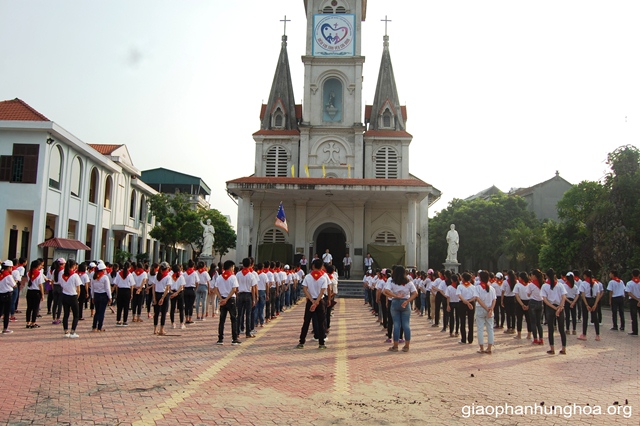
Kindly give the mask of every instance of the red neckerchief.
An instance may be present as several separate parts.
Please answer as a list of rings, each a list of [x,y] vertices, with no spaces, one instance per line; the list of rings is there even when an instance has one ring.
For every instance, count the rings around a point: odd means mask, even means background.
[[[456,283],[452,281],[452,282],[451,286],[455,289],[457,289],[457,285]]]
[[[489,280],[489,283],[495,283],[493,282],[497,283],[499,281],[495,278],[493,278]],[[502,280],[500,283],[501,286],[502,282]]]
[[[463,283],[464,287],[469,288],[467,287],[471,286],[471,283],[467,281],[463,281]]]
[[[208,269],[204,268],[201,268],[199,270],[198,268],[198,272],[201,274],[203,273]]]
[[[538,281],[536,277],[532,278],[530,282],[532,283],[539,288],[541,288],[541,286]]]
[[[113,270],[111,267],[107,267],[105,270],[107,274],[111,274]]]
[[[613,278],[613,280],[619,283],[620,281],[621,283],[621,279],[617,277]]]
[[[588,277],[584,280],[590,284],[591,288],[593,288],[593,286],[595,283],[595,282],[592,278],[588,278]]]
[[[138,276],[139,276],[146,271],[142,268],[139,268],[134,271],[134,273]]]
[[[518,278],[517,281],[524,286],[526,286],[526,284],[522,279]]]
[[[69,275],[63,274],[62,278],[66,281],[68,281],[70,277],[76,273],[75,271],[71,271],[71,274]]]
[[[129,273],[132,273],[136,270],[135,269],[132,265],[129,269]]]
[[[241,272],[243,275],[244,276],[245,276],[250,273],[252,272],[251,268],[243,268]]]
[[[228,280],[230,276],[234,275],[232,270],[226,270],[220,275],[222,276],[224,280]]]
[[[12,274],[11,268],[3,270],[1,274],[0,275],[0,280],[1,280]]]
[[[79,277],[80,276],[82,276],[87,273],[85,272],[78,272]]]
[[[29,277],[30,281],[34,281],[40,274],[41,273],[39,269],[32,269],[29,273]]]
[[[119,274],[122,279],[125,279],[124,272],[124,270],[120,270],[122,271],[119,271]]]
[[[323,270],[313,270],[311,273],[312,277],[317,281],[318,280],[324,275],[325,275],[325,271]]]
[[[568,278],[565,282],[567,283],[567,286],[568,284],[570,288],[573,288],[575,284],[575,280],[573,283],[569,283],[569,282]]]
[[[480,282],[480,286],[486,291],[489,292],[490,285],[487,284],[489,283],[486,283]]]
[[[635,283],[640,283],[640,277],[636,277],[632,278],[632,281]]]
[[[105,270],[99,270],[95,273],[94,278],[94,279],[98,280],[99,279],[105,274]]]
[[[188,268],[186,271],[187,275],[191,275],[194,271],[195,273],[195,269],[191,268]]]
[[[169,270],[165,270],[164,272],[158,272],[159,277],[160,275],[160,280],[157,281],[160,281],[165,278],[165,277],[169,275]]]
[[[176,272],[178,273],[173,273],[172,276],[173,280],[176,281],[180,278],[181,274],[180,272]]]

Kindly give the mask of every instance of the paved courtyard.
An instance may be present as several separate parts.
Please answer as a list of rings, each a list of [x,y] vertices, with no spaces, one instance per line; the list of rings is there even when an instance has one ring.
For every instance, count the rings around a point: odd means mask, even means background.
[[[412,316],[412,344],[410,352],[388,353],[383,331],[359,299],[340,299],[335,311],[326,350],[320,351],[310,338],[303,350],[296,349],[304,308],[298,305],[263,328],[255,339],[244,339],[241,346],[232,347],[228,326],[224,346],[216,346],[217,318],[193,324],[186,330],[169,330],[169,336],[153,336],[151,319],[122,328],[115,328],[115,316],[107,312],[106,333],[90,333],[91,321],[80,322],[78,339],[63,339],[62,327],[41,319],[41,329],[26,330],[23,322],[12,323],[14,334],[0,337],[2,376],[0,388],[0,424],[151,424],[164,425],[187,424],[298,424],[302,425],[355,424],[638,424],[640,407],[640,361],[638,355],[640,340],[621,332],[610,331],[610,313],[604,313],[602,341],[596,343],[592,326],[586,343],[569,336],[568,355],[546,355],[547,346],[530,346],[530,342],[499,333],[493,355],[476,354],[477,345],[457,345],[457,340],[431,326],[426,317]],[[514,410],[512,414],[496,415],[501,410]],[[483,408],[493,416],[480,415]]]

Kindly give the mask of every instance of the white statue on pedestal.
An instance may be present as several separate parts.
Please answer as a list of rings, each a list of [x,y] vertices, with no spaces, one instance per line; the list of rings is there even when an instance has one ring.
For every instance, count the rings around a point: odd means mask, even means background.
[[[451,223],[450,229],[447,234],[446,238],[448,245],[446,262],[451,263],[458,263],[457,257],[457,253],[459,248],[459,237],[458,233],[455,229],[455,225]]]
[[[213,245],[215,240],[214,237],[215,232],[214,228],[211,224],[211,219],[207,219],[206,226],[201,219],[200,223],[203,228],[203,241],[201,255],[206,256],[213,257]]]

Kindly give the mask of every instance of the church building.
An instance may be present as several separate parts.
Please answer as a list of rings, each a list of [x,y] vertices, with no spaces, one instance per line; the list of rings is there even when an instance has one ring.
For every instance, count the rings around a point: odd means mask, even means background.
[[[328,248],[340,272],[345,253],[349,253],[353,261],[352,274],[363,274],[364,257],[370,252],[377,267],[389,267],[395,263],[425,269],[428,257],[428,209],[440,196],[440,191],[409,173],[409,148],[413,137],[407,130],[407,110],[400,103],[390,55],[389,36],[383,36],[382,54],[373,105],[362,105],[363,57],[361,49],[361,33],[366,14],[367,0],[304,0],[307,19],[306,50],[302,58],[305,69],[303,105],[296,104],[291,78],[287,48],[287,35],[282,36],[282,45],[268,101],[260,109],[260,129],[252,135],[255,141],[255,170],[253,175],[227,181],[227,191],[238,200],[237,254],[239,258],[251,255],[259,261],[274,260],[297,263],[303,254],[310,260],[316,252],[321,256]],[[281,201],[285,209],[288,231],[275,227],[275,217]]]

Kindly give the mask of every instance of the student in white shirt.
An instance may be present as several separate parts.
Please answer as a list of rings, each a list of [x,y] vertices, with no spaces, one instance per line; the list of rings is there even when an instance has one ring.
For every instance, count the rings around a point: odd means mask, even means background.
[[[550,348],[547,353],[551,355],[555,354],[554,341],[554,330],[557,322],[557,328],[561,338],[562,348],[559,353],[565,355],[566,353],[566,334],[564,328],[564,309],[567,292],[565,286],[557,281],[554,269],[549,269],[546,273],[548,280],[542,287],[540,293],[545,305],[546,314],[548,329],[548,337]]]
[[[26,328],[39,328],[40,326],[36,324],[36,321],[41,301],[44,301],[44,289],[45,277],[42,270],[43,262],[39,260],[35,260],[31,262],[29,273],[28,271],[27,276],[28,280],[27,295]]]
[[[517,335],[513,337],[519,340],[521,338],[523,316],[525,318],[527,326],[527,339],[531,339],[532,329],[528,313],[529,297],[527,293],[527,287],[529,280],[528,276],[525,272],[521,272],[514,288],[516,307],[516,329]],[[516,280],[514,272],[513,279]],[[511,274],[514,271],[510,271]]]
[[[323,262],[319,259],[313,259],[311,266],[312,270],[310,274],[306,275],[303,281],[302,286],[306,299],[304,318],[297,349],[303,349],[311,320],[315,318],[315,323],[319,329],[314,331],[317,335],[319,342],[318,349],[326,349],[325,340],[326,335],[325,324],[326,303],[325,305],[324,295],[327,291],[329,283],[329,279],[323,269]]]
[[[257,277],[254,275],[251,266],[251,260],[248,258],[243,258],[242,263],[243,269],[237,272],[236,276],[238,283],[238,289],[236,303],[238,315],[238,319],[237,323],[239,328],[238,335],[243,331],[245,334],[246,338],[253,338],[256,336],[251,334],[252,326],[251,318],[254,301],[254,286],[258,285]]]
[[[195,269],[195,262],[189,258],[187,265],[187,270],[182,274],[185,281],[183,294],[185,318],[185,324],[193,324],[192,316],[196,299],[196,287],[198,286],[199,278],[198,273]]]
[[[632,325],[632,331],[627,334],[634,336],[638,336],[638,315],[640,311],[640,270],[635,268],[632,272],[632,279],[627,283],[626,288],[626,292],[629,297],[629,303]]]
[[[117,308],[117,321],[116,326],[128,326],[128,318],[130,305],[132,297],[132,289],[135,285],[135,281],[130,271],[131,266],[129,262],[125,262],[121,270],[117,272],[114,279],[114,283],[117,287],[117,298],[116,302]]]
[[[224,328],[227,315],[230,315],[232,335],[232,347],[241,343],[238,339],[237,312],[236,299],[236,295],[239,286],[234,271],[235,263],[230,260],[226,260],[223,266],[223,272],[217,277],[215,285],[215,291],[220,300],[220,312],[218,332],[218,339],[217,344],[222,346],[224,337]]]
[[[598,308],[603,292],[603,288],[602,284],[593,278],[592,270],[585,270],[583,273],[583,281],[580,290],[580,295],[583,302],[583,333],[577,338],[580,340],[587,340],[586,336],[587,332],[588,324],[587,320],[589,311],[591,314],[591,322],[594,324],[596,335],[595,341],[600,341],[600,327],[598,315]]]
[[[610,270],[610,281],[608,284],[607,289],[609,292],[609,301],[612,311],[612,318],[613,324],[612,331],[618,331],[618,313],[620,318],[620,330],[624,332],[625,326],[624,310],[625,294],[625,284],[619,277],[617,270]]]
[[[476,295],[475,287],[471,282],[473,277],[467,272],[462,273],[462,283],[457,286],[456,293],[460,300],[459,306],[460,314],[460,319],[461,339],[460,344],[472,344],[474,332],[475,305]]]
[[[184,295],[185,279],[183,275],[182,266],[179,264],[174,264],[172,268],[172,274],[170,274],[170,315],[170,319],[173,330],[177,327],[175,320],[175,312],[177,308],[179,312],[180,326],[181,329],[186,329],[184,314]]]
[[[332,255],[330,254],[330,250],[327,248],[325,252],[322,256],[322,259],[325,265],[329,265],[332,264]]]
[[[205,314],[205,308],[207,304],[207,299],[211,278],[203,261],[199,261],[197,264],[198,280],[198,284],[196,290],[196,299],[195,304],[196,308],[196,314],[197,320],[204,320]]]
[[[350,279],[350,275],[352,262],[352,258],[350,256],[348,251],[343,259],[344,275],[345,280],[346,279]]]
[[[12,300],[14,288],[16,288],[17,284],[12,274],[13,267],[13,263],[11,260],[7,260],[2,263],[2,270],[0,273],[0,312],[3,316],[3,334],[10,334],[14,331],[7,329],[10,321]]]
[[[503,332],[506,334],[515,334],[516,332],[515,327],[516,329],[515,304],[515,295],[513,291],[516,283],[515,280],[513,281],[505,279],[503,283],[504,309],[506,317],[507,329]]]
[[[164,329],[169,302],[165,300],[168,293],[169,293],[171,286],[170,265],[166,262],[162,262],[158,268],[158,272],[154,274],[154,270],[153,266],[151,267],[150,274],[154,283],[154,335],[164,336],[166,333]],[[158,322],[160,322],[160,328],[158,331]]]
[[[572,323],[572,334],[575,335],[577,322],[576,319],[576,313],[577,309],[576,306],[580,299],[579,284],[575,282],[575,275],[571,271],[566,274],[566,278],[563,285],[564,285],[567,292],[565,304],[565,312],[566,330],[569,331]]]
[[[403,332],[405,340],[402,352],[408,352],[410,347],[411,337],[410,319],[411,313],[411,302],[416,298],[418,294],[414,284],[407,278],[406,269],[402,266],[396,266],[392,273],[391,279],[386,281],[383,294],[391,299],[390,313],[393,323],[393,344],[388,351],[397,352],[400,339],[401,328]]]
[[[459,336],[460,318],[460,309],[459,307],[461,303],[457,293],[457,288],[459,285],[459,278],[457,274],[452,274],[450,284],[447,288],[445,294],[447,302],[447,312],[449,312],[449,325],[450,337],[455,337]],[[455,321],[455,335],[454,332],[454,319]]]
[[[544,345],[543,339],[542,316],[543,304],[540,292],[541,286],[544,281],[542,273],[540,270],[536,269],[531,271],[530,277],[530,281],[527,286],[527,294],[529,298],[529,319],[531,322],[533,333],[533,344]]]
[[[81,262],[77,267],[77,273],[81,281],[80,292],[78,297],[79,307],[79,320],[84,320],[83,315],[83,308],[89,296],[90,278],[87,272],[87,266],[86,262]]]
[[[480,279],[480,284],[475,288],[476,296],[476,309],[477,335],[479,347],[478,353],[482,353],[491,354],[494,341],[493,321],[494,309],[496,302],[496,297],[495,290],[489,285],[489,273],[486,271],[482,271],[478,274]],[[488,343],[486,351],[484,348],[484,337],[483,328],[487,331]]]
[[[445,271],[438,271],[438,277],[433,284],[431,291],[433,295],[435,291],[435,313],[434,322],[432,327],[439,327],[440,317],[440,312],[442,308],[443,312],[443,320],[445,327],[447,318],[446,311],[444,308],[443,304],[446,300],[443,293],[446,288]]]
[[[61,300],[64,313],[63,318],[64,337],[73,338],[80,337],[75,333],[79,318],[79,310],[78,297],[82,283],[76,272],[77,268],[77,263],[72,260],[68,260],[66,264],[63,272],[59,272],[58,281],[62,288],[62,298]],[[71,312],[73,314],[71,330],[69,328],[68,321]]]
[[[506,283],[503,278],[502,273],[498,272],[493,280],[490,272],[490,279],[489,283],[495,291],[496,295],[496,304],[494,310],[494,329],[503,329],[506,317],[506,313],[504,295]]]
[[[95,310],[93,319],[92,332],[99,332],[103,331],[103,325],[105,313],[108,304],[110,304],[112,299],[111,286],[110,281],[106,274],[106,265],[102,262],[98,262],[95,269],[90,287],[91,295]]]
[[[132,274],[135,284],[132,290],[132,299],[131,303],[132,309],[133,322],[144,322],[141,318],[141,313],[145,298],[145,291],[148,280],[148,275],[141,263],[137,263],[135,269]]]

